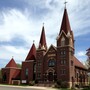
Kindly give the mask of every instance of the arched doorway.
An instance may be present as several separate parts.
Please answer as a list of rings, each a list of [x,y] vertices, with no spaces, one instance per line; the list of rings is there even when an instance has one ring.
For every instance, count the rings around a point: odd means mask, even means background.
[[[55,81],[56,73],[55,75],[55,70],[53,68],[49,68],[47,71],[47,81],[49,81],[51,82]]]
[[[48,79],[49,81],[53,81],[54,77],[53,79],[53,72],[49,72],[48,75]]]

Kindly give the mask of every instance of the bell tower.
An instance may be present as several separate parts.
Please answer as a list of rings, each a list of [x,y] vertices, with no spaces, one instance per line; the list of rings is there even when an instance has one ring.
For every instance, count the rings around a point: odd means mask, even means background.
[[[59,34],[57,38],[57,77],[59,80],[68,82],[69,87],[73,86],[74,84],[73,85],[74,81],[74,76],[75,78],[74,73],[74,62],[73,58],[74,54],[74,40],[73,33],[71,29],[69,20],[67,11],[66,6],[66,1],[65,3],[65,7],[62,21]]]
[[[36,80],[41,81],[43,81],[43,71],[44,65],[43,67],[44,60],[44,56],[47,50],[47,43],[46,42],[45,29],[43,24],[40,40],[39,42],[39,46],[36,53],[36,63],[37,61],[36,66]]]

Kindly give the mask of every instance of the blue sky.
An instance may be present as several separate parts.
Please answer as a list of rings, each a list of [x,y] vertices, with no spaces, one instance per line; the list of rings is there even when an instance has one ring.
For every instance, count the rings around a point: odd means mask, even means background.
[[[35,40],[35,44],[37,48],[38,47],[41,31],[43,23],[44,22],[46,36],[48,48],[51,44],[56,45],[56,38],[59,32],[63,14],[64,8],[64,1],[66,0],[0,0],[0,68],[5,67],[5,65],[9,62],[12,57],[13,56],[16,62],[19,63],[20,63],[25,60],[26,57],[34,40]],[[90,47],[90,0],[84,1],[86,0],[80,0],[82,1],[76,0],[67,0],[67,6],[68,14],[71,26],[72,31],[74,32],[75,42],[75,56],[83,63],[86,61],[87,57],[85,54],[87,49]]]

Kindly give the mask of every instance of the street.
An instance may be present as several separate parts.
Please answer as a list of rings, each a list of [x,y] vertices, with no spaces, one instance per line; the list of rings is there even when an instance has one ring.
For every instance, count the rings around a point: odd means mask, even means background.
[[[0,90],[46,90],[44,89],[40,88],[42,89],[38,88],[28,88],[24,87],[26,88],[22,87],[15,87],[9,86],[11,87],[5,86],[0,86]]]
[[[34,86],[36,87],[30,86],[12,86],[4,85],[0,85],[0,90],[57,90],[53,88],[41,87],[40,87]]]

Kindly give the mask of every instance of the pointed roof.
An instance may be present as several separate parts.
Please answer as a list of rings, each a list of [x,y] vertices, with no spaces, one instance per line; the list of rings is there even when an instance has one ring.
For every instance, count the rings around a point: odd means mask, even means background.
[[[8,64],[6,65],[6,69],[8,67],[9,68],[13,67],[18,68],[16,63],[14,59],[12,58]]]
[[[90,51],[90,48],[89,48],[85,51]]]
[[[39,44],[39,49],[47,49],[46,39],[45,34],[45,30],[43,25],[42,30],[42,31]]]
[[[88,69],[77,59],[74,55],[74,62],[75,66],[83,69]]]
[[[33,44],[25,60],[27,61],[28,60],[35,60],[36,58],[36,49],[34,43]]]
[[[47,51],[45,55],[49,52],[52,47],[55,52],[57,49],[54,45],[51,44]]]
[[[71,30],[71,29],[68,16],[67,9],[65,7],[64,12],[62,22],[59,35],[60,35],[60,34],[62,30],[67,34],[69,30],[70,32]]]

